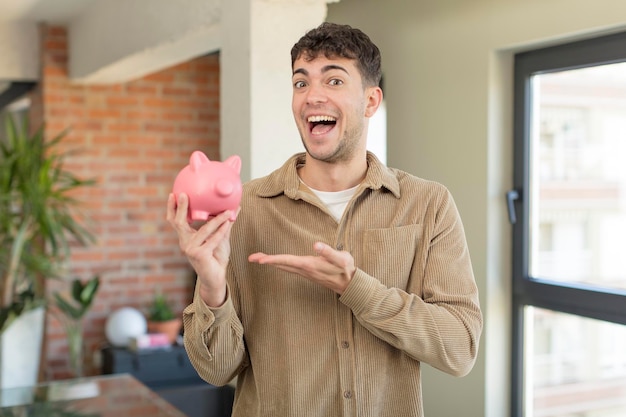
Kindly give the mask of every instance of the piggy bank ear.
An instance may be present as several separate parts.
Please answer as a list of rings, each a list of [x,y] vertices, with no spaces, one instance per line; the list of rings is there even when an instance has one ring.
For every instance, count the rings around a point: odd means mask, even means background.
[[[239,156],[235,155],[232,155],[223,162],[233,168],[238,173],[240,173],[241,167],[241,160]]]
[[[195,151],[191,154],[190,159],[190,164],[192,171],[196,172],[203,165],[209,162],[208,158],[203,152],[199,151]]]

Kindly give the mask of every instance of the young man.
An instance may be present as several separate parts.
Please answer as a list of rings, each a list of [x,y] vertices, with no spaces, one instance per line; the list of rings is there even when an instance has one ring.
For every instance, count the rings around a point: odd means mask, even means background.
[[[167,218],[179,234],[180,246],[198,275],[194,302],[184,310],[185,347],[198,374],[211,384],[222,385],[238,377],[233,417],[359,416],[364,417],[422,416],[420,365],[421,361],[459,377],[470,372],[476,357],[483,319],[461,220],[452,198],[444,186],[384,166],[366,148],[368,121],[382,101],[380,51],[363,32],[348,26],[325,23],[304,35],[292,49],[293,114],[306,152],[295,155],[271,175],[245,183],[240,212],[235,223],[229,221],[230,211],[217,216],[195,231],[186,221],[188,196],[169,197]]]

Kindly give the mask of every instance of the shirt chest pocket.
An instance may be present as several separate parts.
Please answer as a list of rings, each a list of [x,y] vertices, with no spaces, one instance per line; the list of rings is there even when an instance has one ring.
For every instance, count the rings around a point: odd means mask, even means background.
[[[386,286],[406,289],[408,280],[415,262],[417,249],[422,233],[422,225],[414,224],[392,228],[366,230],[362,232],[361,240],[362,244],[359,256],[355,259],[357,266],[368,274],[376,278]]]

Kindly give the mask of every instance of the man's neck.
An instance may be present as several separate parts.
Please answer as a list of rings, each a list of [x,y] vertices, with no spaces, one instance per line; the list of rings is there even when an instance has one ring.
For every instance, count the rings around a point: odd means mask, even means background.
[[[342,191],[354,187],[360,183],[365,177],[367,169],[367,160],[365,155],[347,162],[337,163],[329,163],[316,160],[307,155],[305,164],[298,170],[299,175],[305,184],[319,191]]]

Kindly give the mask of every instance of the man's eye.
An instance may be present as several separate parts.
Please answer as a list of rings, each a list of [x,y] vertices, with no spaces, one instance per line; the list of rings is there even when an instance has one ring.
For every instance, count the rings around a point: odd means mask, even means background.
[[[343,83],[343,81],[339,79],[331,79],[329,83],[329,84],[334,86],[338,85],[342,85]]]
[[[297,88],[301,88],[307,85],[306,84],[304,81],[297,81],[294,83],[294,87]]]

